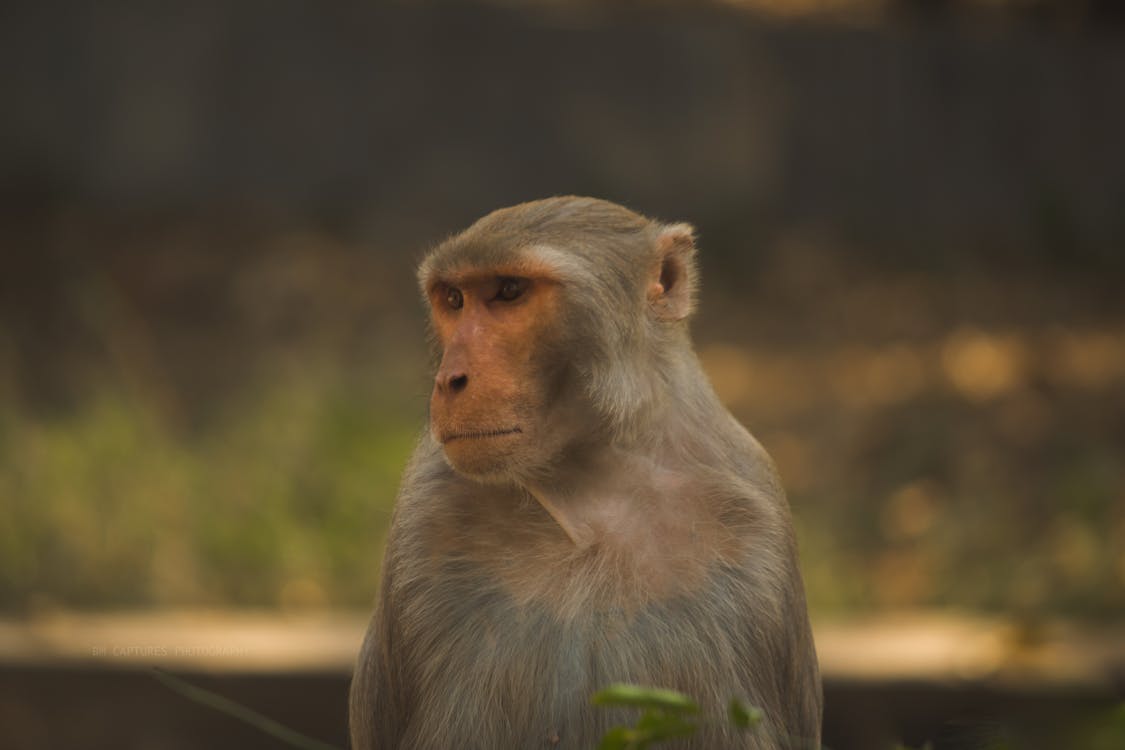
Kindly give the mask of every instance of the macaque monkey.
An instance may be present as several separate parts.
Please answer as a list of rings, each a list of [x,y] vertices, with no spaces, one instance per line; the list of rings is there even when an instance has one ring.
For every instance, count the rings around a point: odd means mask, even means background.
[[[610,683],[625,682],[682,691],[715,714],[695,734],[670,745],[685,748],[818,748],[821,722],[821,686],[787,502],[771,459],[717,399],[692,349],[687,327],[697,288],[693,227],[658,223],[609,202],[564,196],[498,210],[431,250],[418,271],[440,359],[431,396],[429,428],[405,471],[385,552],[381,589],[350,689],[350,730],[353,749],[393,750],[568,748],[591,750],[611,726],[632,721],[629,713],[592,706],[591,694]],[[733,697],[760,708],[765,720],[750,731],[737,729],[722,717]]]

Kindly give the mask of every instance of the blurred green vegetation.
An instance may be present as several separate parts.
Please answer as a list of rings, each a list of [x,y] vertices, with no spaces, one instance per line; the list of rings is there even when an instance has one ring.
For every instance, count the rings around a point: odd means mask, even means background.
[[[179,436],[155,419],[150,406],[121,391],[100,392],[70,413],[41,420],[9,411],[0,423],[0,488],[6,519],[0,530],[0,597],[7,608],[58,605],[110,607],[147,604],[248,605],[299,607],[368,603],[377,587],[379,549],[389,521],[397,480],[418,432],[417,416],[369,389],[331,379],[269,384],[196,437]]]
[[[9,240],[42,248],[23,255],[0,307],[0,609],[13,612],[55,607],[206,606],[367,607],[376,591],[381,547],[402,470],[423,424],[428,387],[423,310],[415,289],[410,252],[385,253],[335,230],[199,218],[139,225],[73,212],[6,226]],[[959,607],[1036,619],[1057,613],[1113,619],[1125,612],[1125,313],[1113,271],[1052,265],[990,268],[895,263],[834,241],[796,236],[765,238],[757,255],[740,254],[742,239],[704,228],[702,310],[694,326],[698,350],[720,396],[777,460],[794,510],[813,615],[873,608]]]

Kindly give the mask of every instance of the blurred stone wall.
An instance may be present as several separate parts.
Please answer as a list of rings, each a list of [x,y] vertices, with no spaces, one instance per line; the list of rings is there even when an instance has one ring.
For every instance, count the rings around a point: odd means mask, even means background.
[[[745,248],[726,233],[761,237],[788,225],[821,227],[906,256],[945,252],[1006,252],[1105,258],[1120,255],[1125,241],[1125,36],[1120,28],[1069,33],[1040,27],[967,28],[940,20],[866,28],[770,22],[716,9],[581,11],[524,14],[493,7],[274,0],[91,3],[53,0],[8,4],[0,14],[0,187],[11,211],[38,201],[77,201],[130,209],[233,204],[328,218],[369,234],[430,241],[491,207],[548,194],[584,192],[622,201],[652,214],[695,220],[729,253]]]

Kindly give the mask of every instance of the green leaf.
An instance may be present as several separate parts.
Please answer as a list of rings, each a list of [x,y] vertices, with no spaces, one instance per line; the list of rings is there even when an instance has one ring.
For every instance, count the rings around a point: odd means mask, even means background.
[[[598,750],[629,750],[631,746],[631,740],[632,730],[625,727],[615,727],[606,733],[598,746]],[[638,747],[636,744],[631,747]]]
[[[736,726],[740,728],[746,729],[757,726],[763,720],[764,716],[761,710],[755,707],[747,705],[736,699],[732,699],[729,706],[729,716],[732,723]]]
[[[604,735],[597,750],[644,750],[652,744],[689,735],[695,732],[697,727],[695,723],[658,710],[646,712],[634,727],[615,727]]]
[[[670,690],[644,687],[626,684],[613,684],[595,693],[591,698],[592,704],[600,706],[616,706],[668,711],[675,713],[697,713],[699,709],[698,705],[686,695]]]

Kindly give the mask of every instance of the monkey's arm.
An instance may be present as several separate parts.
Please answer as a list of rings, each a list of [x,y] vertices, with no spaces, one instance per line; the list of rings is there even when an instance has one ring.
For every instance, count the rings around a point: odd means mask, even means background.
[[[398,747],[404,730],[406,714],[401,686],[397,684],[396,659],[394,653],[394,626],[387,616],[392,611],[388,601],[391,589],[389,573],[385,570],[376,609],[368,627],[351,684],[349,705],[350,745],[353,750],[393,750]]]
[[[788,583],[781,591],[780,597],[782,630],[776,634],[777,638],[773,674],[781,700],[777,720],[781,738],[791,748],[819,748],[820,744],[823,700],[821,682],[811,628],[807,614],[805,598],[794,547],[786,567]]]
[[[750,509],[750,515],[740,523],[742,535],[755,541],[742,573],[748,596],[745,603],[743,639],[754,646],[746,651],[752,655],[745,668],[752,673],[761,673],[763,664],[767,665],[768,681],[759,684],[764,709],[769,717],[776,745],[786,748],[820,748],[823,697],[817,658],[798,559],[798,550],[787,500],[774,464],[759,443],[739,426],[738,431],[744,440],[746,460],[740,464],[742,486],[740,506]]]
[[[822,686],[811,629],[806,615],[803,590],[798,592],[801,600],[799,609],[793,612],[794,631],[791,643],[792,655],[789,661],[789,669],[783,672],[788,680],[789,712],[787,719],[790,734],[794,735],[800,745],[812,748],[820,748],[823,705]]]

